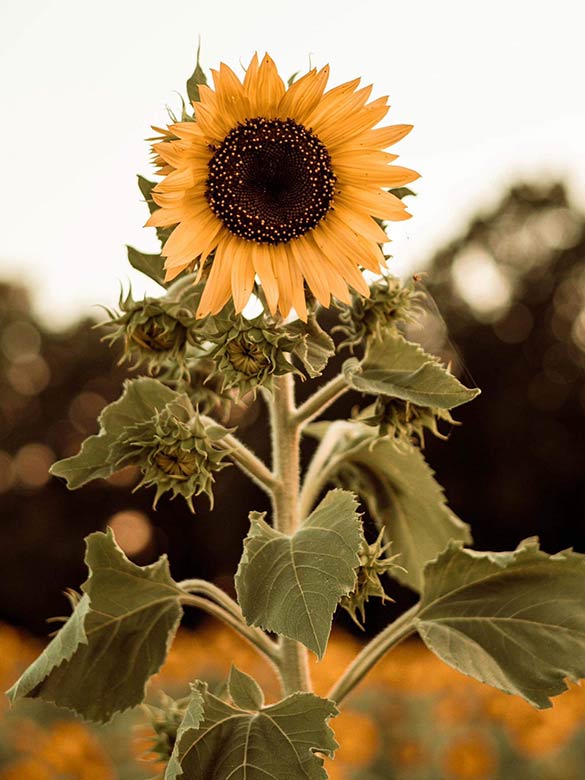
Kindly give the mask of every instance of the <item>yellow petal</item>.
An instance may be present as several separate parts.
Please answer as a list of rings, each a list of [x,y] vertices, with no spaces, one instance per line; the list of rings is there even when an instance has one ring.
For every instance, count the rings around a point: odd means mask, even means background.
[[[363,137],[356,141],[357,145],[364,148],[375,149],[384,149],[396,143],[406,136],[413,128],[413,125],[405,124],[401,124],[391,126],[373,129],[366,132]]]
[[[252,292],[254,281],[254,269],[247,242],[235,237],[230,241],[231,261],[231,277],[232,295],[236,312],[240,312],[244,308],[248,301]]]
[[[274,272],[271,253],[269,245],[250,242],[250,248],[254,269],[260,280],[271,313],[275,314],[278,303],[279,291],[278,282]]]
[[[300,124],[304,124],[307,117],[317,106],[323,94],[329,75],[329,66],[325,66],[318,74],[314,69],[292,84],[282,98],[278,107],[278,116],[283,119],[291,118]]]

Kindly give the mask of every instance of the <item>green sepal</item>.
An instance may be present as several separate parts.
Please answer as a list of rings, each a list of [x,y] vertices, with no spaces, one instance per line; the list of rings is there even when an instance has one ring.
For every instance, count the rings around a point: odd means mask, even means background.
[[[187,94],[191,103],[200,101],[199,88],[200,85],[207,85],[207,78],[200,64],[200,56],[201,42],[199,41],[195,68],[193,72],[186,83]]]
[[[23,674],[7,694],[13,702],[24,697],[42,699],[72,710],[88,720],[107,722],[115,712],[121,712],[142,702],[147,682],[162,666],[182,615],[180,603],[181,591],[171,578],[166,555],[150,566],[140,567],[130,562],[116,543],[109,528],[106,533],[96,532],[86,538],[86,562],[90,575],[82,587],[83,595],[69,619],[37,659]]]
[[[337,421],[333,423],[321,422],[307,427],[306,431],[320,438],[329,437],[331,452],[327,468],[330,480],[354,492],[363,500],[377,526],[385,529],[386,540],[392,543],[392,551],[401,567],[395,567],[389,572],[392,577],[416,591],[422,588],[424,566],[444,550],[450,540],[455,539],[467,543],[472,542],[469,527],[456,516],[447,505],[443,491],[419,449],[411,446],[397,447],[390,438],[379,439],[369,426],[356,422]]]
[[[550,697],[567,690],[566,678],[576,681],[585,675],[585,556],[568,549],[551,556],[540,550],[537,539],[523,541],[514,552],[491,553],[463,549],[460,543],[454,543],[424,570],[424,583],[416,627],[426,645],[446,663],[462,672],[508,693],[520,696],[537,708],[551,707]]]
[[[471,400],[479,394],[480,390],[465,388],[435,357],[428,354],[418,345],[408,341],[397,332],[385,332],[382,338],[372,340],[368,346],[364,360],[360,362],[355,358],[349,358],[343,365],[343,373],[348,384],[355,389],[368,394],[386,396],[401,399],[423,407],[434,407],[440,409],[451,409]]]
[[[345,491],[333,489],[290,537],[265,523],[264,514],[250,513],[251,527],[244,543],[244,551],[235,579],[239,603],[248,624],[261,627],[302,643],[320,658],[324,655],[335,610],[341,598],[351,592],[356,583],[356,570],[359,565],[359,552],[363,535],[354,494]]]
[[[210,693],[205,683],[198,681],[191,686],[192,698],[179,731],[173,754],[165,775],[165,780],[275,780],[326,780],[327,776],[320,753],[332,758],[338,746],[327,721],[339,713],[333,702],[310,693],[296,693],[272,705],[260,707],[257,711],[243,710],[222,700]]]

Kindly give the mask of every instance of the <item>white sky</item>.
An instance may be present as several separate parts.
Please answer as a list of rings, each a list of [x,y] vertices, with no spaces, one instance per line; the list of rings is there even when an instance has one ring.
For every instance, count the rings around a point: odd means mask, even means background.
[[[114,304],[121,283],[131,280],[136,295],[148,289],[141,276],[128,268],[124,245],[128,242],[147,252],[158,249],[153,230],[141,228],[147,216],[136,185],[135,173],[150,175],[147,143],[151,124],[165,121],[165,104],[178,109],[177,95],[193,68],[198,35],[203,39],[203,66],[215,67],[221,59],[236,67],[256,50],[270,52],[285,77],[309,64],[331,63],[332,84],[362,75],[365,83],[375,83],[374,96],[389,94],[393,108],[387,121],[413,123],[416,129],[397,147],[402,163],[420,171],[424,177],[415,183],[419,198],[410,201],[414,218],[392,230],[396,270],[419,267],[436,245],[456,234],[476,210],[496,202],[505,187],[520,178],[566,176],[578,204],[585,205],[585,91],[583,87],[585,10],[584,0],[489,0],[363,0],[227,1],[147,0],[30,0],[19,3],[3,1],[0,16],[0,60],[2,179],[0,190],[0,277],[26,281],[32,286],[37,309],[50,325],[63,325],[94,304]]]

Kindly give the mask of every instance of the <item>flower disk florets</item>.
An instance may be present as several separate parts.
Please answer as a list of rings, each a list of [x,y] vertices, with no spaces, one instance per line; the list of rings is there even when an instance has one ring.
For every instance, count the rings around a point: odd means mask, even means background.
[[[227,135],[209,163],[206,197],[211,209],[231,233],[245,240],[271,244],[280,244],[302,235],[318,224],[331,207],[335,183],[330,156],[324,144],[311,132],[290,118],[285,120],[259,117],[242,122]]]
[[[341,324],[335,328],[346,336],[341,346],[348,346],[353,350],[353,346],[365,345],[369,340],[382,337],[384,332],[395,327],[400,323],[413,322],[417,313],[417,304],[424,295],[415,289],[414,281],[405,286],[398,278],[387,275],[370,285],[370,297],[353,296],[351,306],[341,308],[339,317]]]
[[[229,451],[224,447],[218,447],[215,443],[227,434],[227,430],[216,424],[206,425],[186,396],[181,396],[156,412],[151,419],[126,428],[122,437],[116,444],[117,451],[122,453],[118,460],[118,465],[135,464],[139,466],[143,475],[138,487],[156,485],[155,505],[164,493],[171,492],[173,497],[181,494],[193,512],[192,498],[202,493],[206,493],[213,508],[212,487],[215,473],[229,464],[223,461]]]
[[[223,380],[223,388],[236,388],[241,394],[260,386],[270,388],[272,384],[272,377],[294,372],[301,374],[292,364],[286,355],[302,342],[303,335],[289,333],[286,328],[274,326],[262,316],[252,319],[247,319],[240,315],[223,318],[216,317],[213,324],[216,331],[208,337],[215,345],[208,355],[216,361],[216,373]]]

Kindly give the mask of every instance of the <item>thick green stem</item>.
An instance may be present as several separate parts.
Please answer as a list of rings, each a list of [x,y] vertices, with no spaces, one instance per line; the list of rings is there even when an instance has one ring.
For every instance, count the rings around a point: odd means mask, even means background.
[[[299,424],[295,421],[294,392],[294,380],[291,373],[283,376],[274,378],[272,399],[270,404],[272,431],[273,469],[276,481],[273,491],[273,515],[275,528],[289,535],[295,534],[299,523],[300,440]],[[280,668],[285,694],[289,694],[299,690],[310,691],[311,687],[306,648],[296,641],[283,637],[280,646],[281,653]]]
[[[356,657],[337,682],[328,693],[328,697],[339,705],[353,689],[365,676],[376,663],[390,650],[415,631],[414,622],[419,607],[418,603],[371,640]]]

